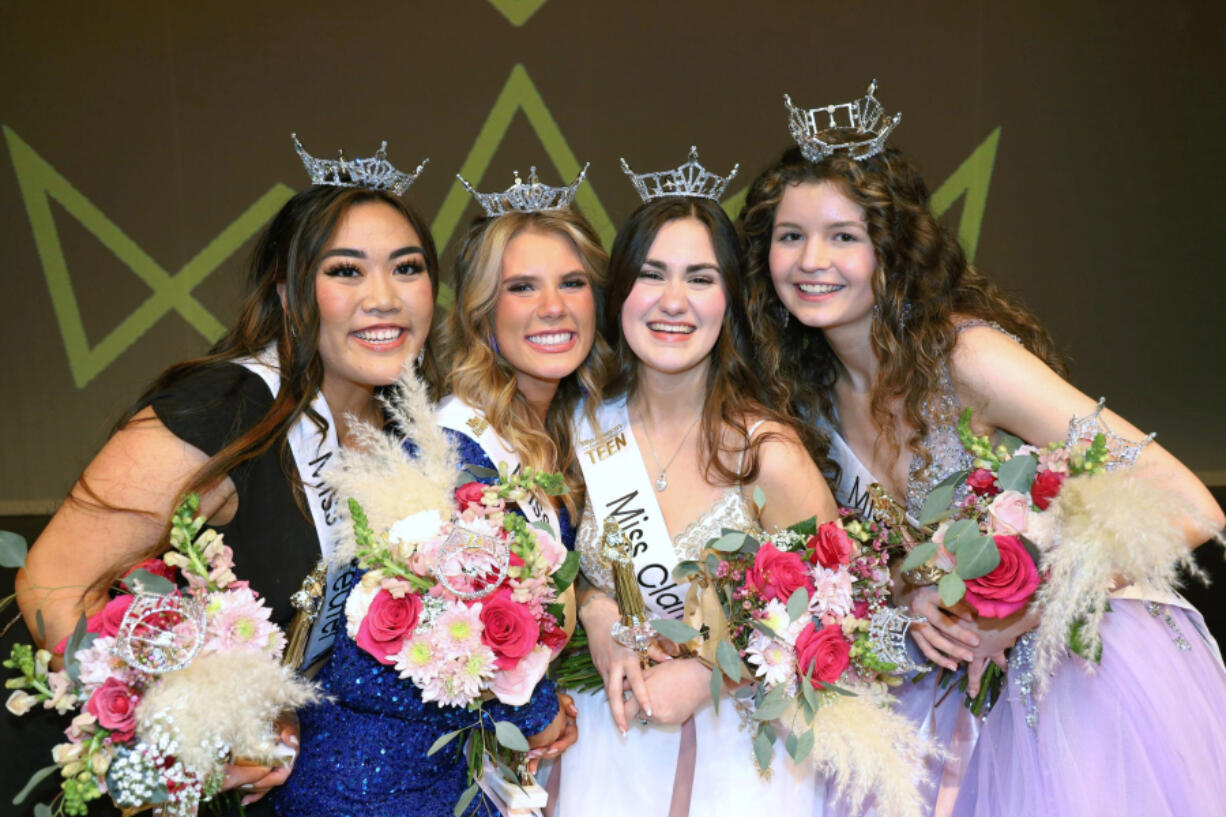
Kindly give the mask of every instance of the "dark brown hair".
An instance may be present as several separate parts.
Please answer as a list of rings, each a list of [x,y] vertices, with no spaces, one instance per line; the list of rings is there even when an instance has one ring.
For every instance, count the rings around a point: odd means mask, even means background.
[[[125,427],[156,395],[194,373],[227,364],[275,345],[282,384],[269,410],[257,423],[207,460],[183,486],[183,493],[200,492],[215,486],[235,468],[278,445],[283,469],[293,485],[301,483],[286,442],[288,431],[304,414],[322,430],[327,422],[309,406],[323,384],[324,366],[318,350],[319,312],[314,289],[319,260],[343,215],[355,205],[374,202],[386,204],[402,214],[419,236],[434,297],[438,286],[438,258],[427,223],[411,208],[389,192],[319,185],[297,193],[281,208],[259,238],[250,263],[245,296],[235,323],[206,355],[175,364],[162,373],[116,423],[112,433]],[[421,372],[437,396],[437,367],[427,339]],[[101,502],[83,479],[78,482],[88,499]],[[294,493],[305,516],[300,491]]]
[[[928,429],[922,407],[941,390],[948,357],[956,341],[955,315],[992,321],[1019,338],[1023,345],[1064,377],[1067,371],[1049,336],[1030,311],[1007,296],[970,264],[955,238],[930,212],[928,189],[915,166],[899,150],[889,147],[875,156],[859,162],[839,153],[814,164],[803,157],[798,148],[790,148],[751,184],[738,225],[746,248],[748,299],[760,372],[774,400],[811,422],[819,416],[834,420],[831,392],[840,370],[838,360],[821,332],[789,320],[771,280],[769,258],[776,211],[787,187],[809,182],[828,182],[865,210],[867,229],[877,260],[872,282],[876,305],[870,331],[871,342],[880,365],[870,398],[871,419],[894,454],[900,449],[889,409],[891,399],[903,398],[903,419],[915,430],[907,444],[926,466],[931,458],[920,444]],[[822,463],[829,443],[818,436],[815,455]]]
[[[733,484],[755,481],[760,469],[759,453],[762,442],[778,437],[776,433],[760,434],[750,439],[747,425],[756,419],[770,420],[801,429],[781,413],[756,397],[763,393],[761,384],[745,355],[751,341],[749,320],[744,299],[744,268],[737,231],[718,203],[704,198],[666,197],[640,205],[620,228],[611,251],[609,269],[610,284],[606,305],[606,336],[618,359],[618,372],[606,389],[609,396],[635,395],[639,363],[621,331],[620,314],[660,229],[670,220],[694,218],[708,229],[722,278],[727,302],[724,324],[708,362],[708,373],[700,435],[700,457],[706,461],[704,476],[712,484]],[[747,453],[738,470],[719,454],[738,454],[743,450]],[[731,440],[724,429],[732,430]]]

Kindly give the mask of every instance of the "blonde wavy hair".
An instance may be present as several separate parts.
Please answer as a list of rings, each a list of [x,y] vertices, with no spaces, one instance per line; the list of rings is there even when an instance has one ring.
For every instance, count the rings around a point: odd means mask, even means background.
[[[441,345],[447,375],[443,389],[481,411],[497,433],[516,451],[525,467],[563,473],[569,490],[563,500],[573,519],[582,506],[583,483],[573,442],[572,419],[580,400],[586,398],[586,411],[592,421],[602,400],[601,384],[607,382],[616,368],[614,356],[603,338],[603,303],[608,257],[591,225],[576,211],[570,209],[539,212],[513,212],[475,222],[460,248],[455,274],[455,304],[443,323]],[[592,287],[596,310],[597,330],[592,348],[578,370],[562,379],[542,426],[518,388],[517,372],[493,346],[493,314],[501,289],[501,261],[511,240],[525,230],[563,235],[576,249]]]

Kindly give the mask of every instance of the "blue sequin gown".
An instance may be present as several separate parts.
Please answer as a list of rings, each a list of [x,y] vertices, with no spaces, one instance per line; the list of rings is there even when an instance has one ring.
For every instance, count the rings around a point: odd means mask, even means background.
[[[290,779],[273,797],[274,810],[283,817],[449,817],[467,784],[465,760],[457,754],[459,741],[428,757],[426,753],[436,738],[447,732],[474,724],[475,716],[467,710],[423,702],[418,689],[358,647],[341,628],[329,660],[315,679],[332,700],[300,711],[301,749]],[[490,719],[511,721],[527,736],[544,730],[557,715],[558,705],[554,682],[544,678],[527,704],[515,708],[495,702],[483,706]],[[456,434],[461,462],[494,469],[493,463],[473,441]],[[574,535],[564,507],[559,518],[563,543],[572,549]],[[488,813],[477,797],[466,814],[496,813],[491,805]]]

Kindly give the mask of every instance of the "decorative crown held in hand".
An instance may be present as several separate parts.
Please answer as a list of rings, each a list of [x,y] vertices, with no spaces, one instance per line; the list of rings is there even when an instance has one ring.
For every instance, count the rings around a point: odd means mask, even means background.
[[[711,173],[698,162],[698,150],[692,145],[688,161],[675,169],[639,174],[633,172],[624,158],[620,159],[622,170],[631,180],[644,203],[663,197],[703,197],[719,202],[728,185],[738,172],[739,163],[735,165],[726,177]]]
[[[533,212],[566,208],[571,204],[590,164],[583,167],[574,181],[569,186],[555,187],[540,183],[535,166],[531,167],[528,182],[524,183],[516,172],[514,185],[501,192],[491,193],[480,193],[462,176],[457,173],[457,178],[482,207],[488,216],[495,217],[512,211]]]
[[[632,555],[633,547],[629,539],[620,529],[616,521],[610,517],[605,520],[602,542],[601,558],[610,566],[613,575],[616,600],[621,619],[612,626],[611,635],[618,643],[637,652],[644,666],[648,663],[647,650],[654,636],[654,631],[649,622],[646,604],[636,578]]]
[[[339,159],[329,160],[314,157],[307,153],[296,135],[292,134],[295,147],[310,177],[312,184],[342,187],[364,188],[389,191],[398,196],[402,195],[418,177],[430,159],[424,159],[412,174],[407,174],[398,170],[387,160],[386,151],[387,141],[383,141],[373,157],[350,160],[345,159],[342,151],[338,152]]]
[[[874,95],[878,83],[874,79],[868,87],[866,95],[854,101],[810,109],[800,109],[793,105],[789,95],[785,94],[785,103],[789,112],[789,130],[807,160],[816,162],[841,151],[858,162],[868,159],[884,149],[886,139],[901,120],[901,112],[887,118],[883,107]]]

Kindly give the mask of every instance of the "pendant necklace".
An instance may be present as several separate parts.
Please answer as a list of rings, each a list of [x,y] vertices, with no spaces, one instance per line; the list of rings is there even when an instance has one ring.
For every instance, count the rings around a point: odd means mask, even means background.
[[[643,423],[650,453],[660,473],[653,483],[657,492],[664,492],[668,486],[668,482],[666,472],[681,451],[689,434],[702,416],[702,411],[699,412],[683,434],[677,448],[667,462],[662,467],[652,439],[652,435],[647,426],[645,415],[639,410],[640,418]]]

